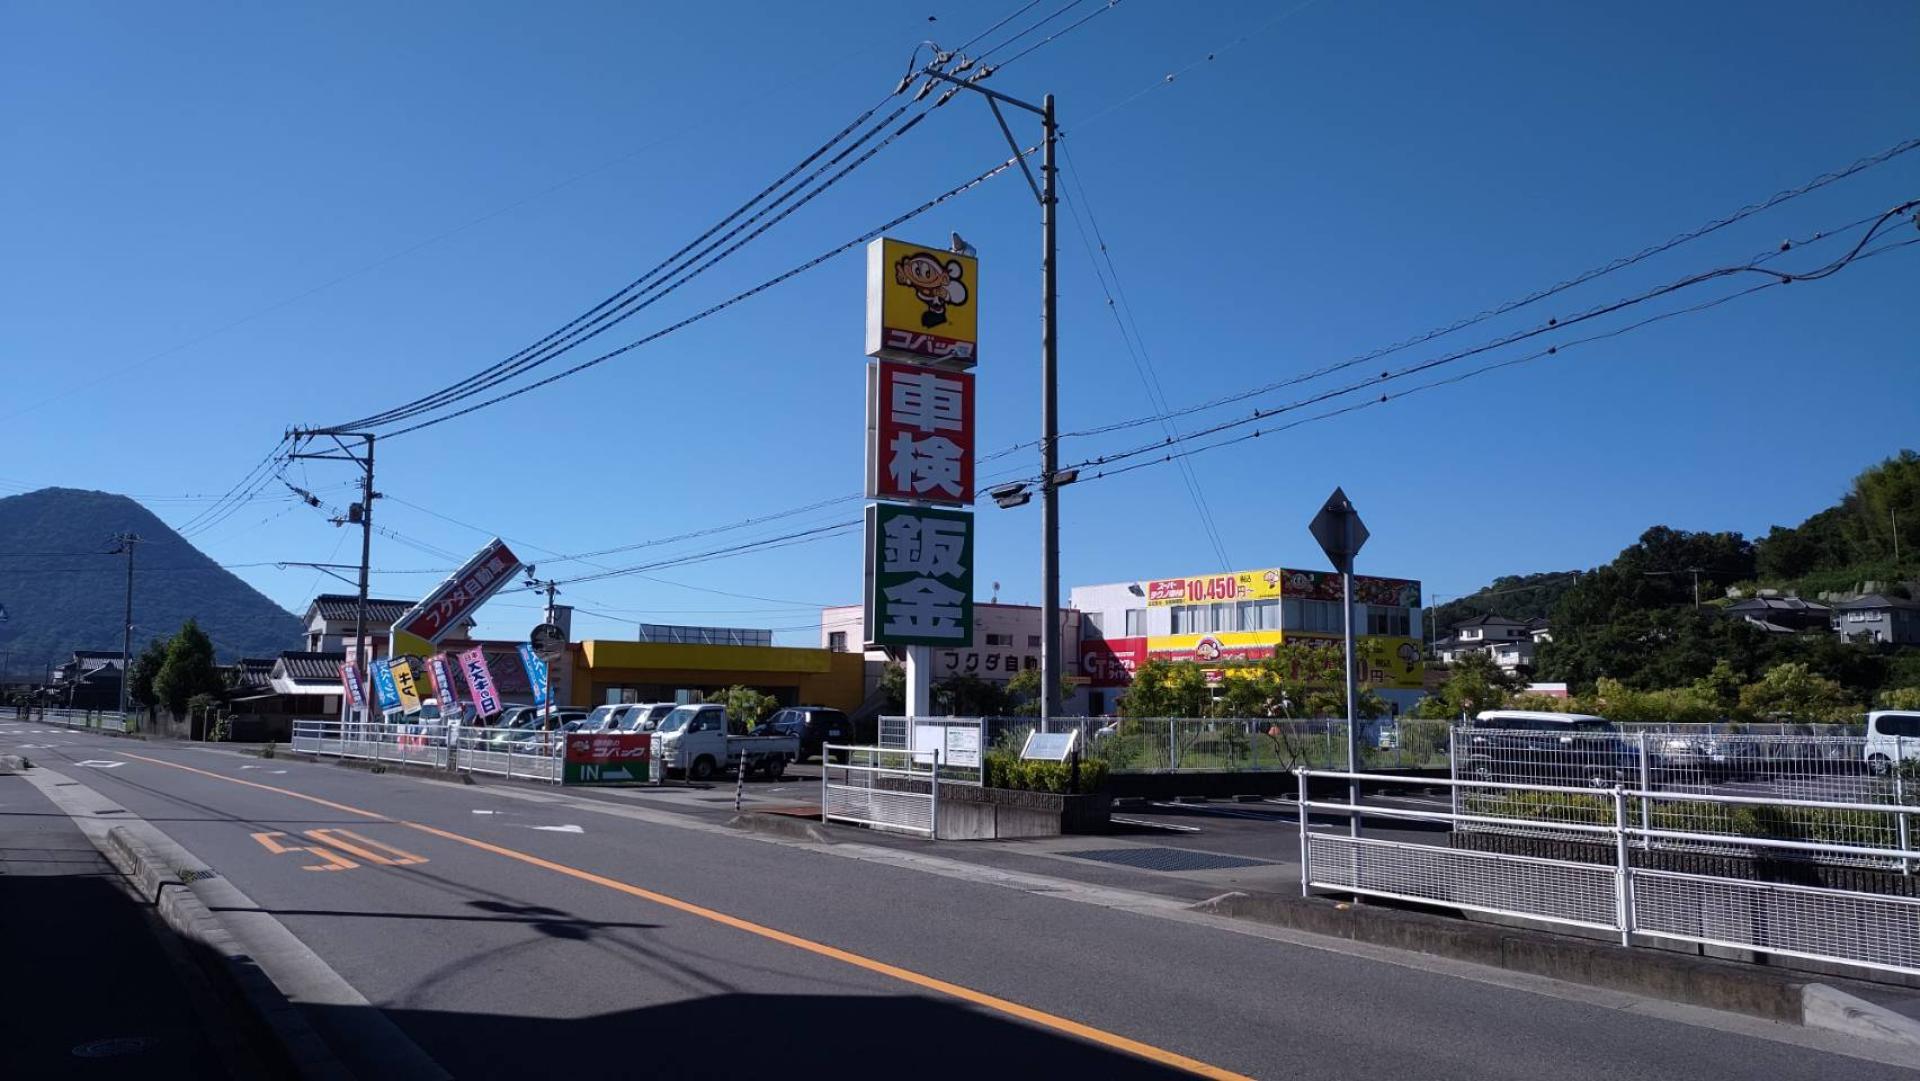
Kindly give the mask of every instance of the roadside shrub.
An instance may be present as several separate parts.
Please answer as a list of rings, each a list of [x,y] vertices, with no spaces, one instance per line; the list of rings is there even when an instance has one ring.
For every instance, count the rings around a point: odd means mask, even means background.
[[[997,748],[986,755],[984,765],[984,782],[986,787],[1039,792],[1064,793],[1069,792],[1072,764],[1018,759],[1017,754]],[[1098,758],[1084,756],[1080,765],[1080,793],[1096,792],[1103,788],[1109,771],[1108,763]]]

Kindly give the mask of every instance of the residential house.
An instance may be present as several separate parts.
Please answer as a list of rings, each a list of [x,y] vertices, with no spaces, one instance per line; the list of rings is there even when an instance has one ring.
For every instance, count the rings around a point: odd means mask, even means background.
[[[1550,640],[1550,628],[1544,619],[1517,620],[1495,615],[1482,615],[1454,624],[1451,634],[1432,643],[1434,654],[1442,663],[1451,664],[1468,654],[1485,653],[1504,671],[1530,670],[1534,667],[1538,644]]]
[[[1893,644],[1920,645],[1920,601],[1874,593],[1853,600],[1841,602],[1833,606],[1830,624],[1834,632],[1851,641]]]
[[[1762,595],[1736,602],[1721,609],[1724,614],[1742,619],[1769,633],[1790,634],[1824,630],[1828,627],[1831,619],[1831,609],[1823,604],[1803,600],[1797,597]]]
[[[54,704],[72,709],[117,710],[120,705],[122,675],[120,650],[75,650],[68,661],[53,669],[50,691]]]

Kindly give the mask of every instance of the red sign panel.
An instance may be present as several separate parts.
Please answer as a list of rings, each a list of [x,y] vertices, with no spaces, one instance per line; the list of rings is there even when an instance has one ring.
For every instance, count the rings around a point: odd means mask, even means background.
[[[1126,637],[1101,640],[1090,638],[1082,639],[1080,651],[1080,670],[1092,687],[1123,687],[1129,685],[1134,672],[1148,658],[1147,637]]]
[[[397,630],[436,644],[507,582],[521,564],[504,542],[496,539],[462,567],[427,598],[406,613],[396,625]]]
[[[878,361],[869,374],[868,497],[965,505],[974,500],[975,444],[975,377],[971,374],[890,361]]]
[[[577,733],[567,733],[564,760],[566,764],[609,765],[632,763],[644,766],[650,759],[651,733]]]

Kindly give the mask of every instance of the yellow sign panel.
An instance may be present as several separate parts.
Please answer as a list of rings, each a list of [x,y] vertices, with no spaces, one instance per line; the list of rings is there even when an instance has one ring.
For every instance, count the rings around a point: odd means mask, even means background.
[[[966,369],[977,362],[978,326],[977,316],[978,260],[973,256],[887,238],[877,238],[868,245],[866,355]]]
[[[1202,576],[1148,581],[1146,591],[1149,606],[1207,604],[1277,598],[1281,597],[1285,571],[1280,568],[1263,569]]]
[[[1424,663],[1420,644],[1412,638],[1387,636],[1358,636],[1356,640],[1356,650],[1359,666],[1359,682],[1378,688],[1409,690],[1418,690],[1424,687]],[[1287,644],[1331,649],[1337,651],[1342,647],[1339,636],[1309,636],[1290,632],[1286,638]]]
[[[409,662],[403,658],[395,658],[390,663],[390,667],[403,712],[417,712],[421,707],[417,684],[416,676]]]
[[[1173,662],[1190,661],[1204,665],[1262,661],[1273,656],[1277,646],[1284,644],[1334,651],[1325,667],[1315,664],[1312,671],[1295,674],[1318,686],[1321,674],[1338,683],[1340,640],[1339,636],[1305,635],[1270,630],[1145,637],[1143,650],[1134,663],[1149,659]],[[1419,643],[1409,637],[1363,636],[1355,638],[1360,683],[1383,689],[1417,690],[1423,688],[1424,664]]]

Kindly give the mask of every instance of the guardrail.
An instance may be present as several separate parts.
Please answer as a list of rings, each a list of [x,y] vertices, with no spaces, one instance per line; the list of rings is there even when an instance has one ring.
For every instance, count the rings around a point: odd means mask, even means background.
[[[1617,932],[1622,945],[1633,946],[1637,936],[1750,950],[1920,976],[1920,897],[1735,878],[1642,866],[1641,841],[1668,840],[1706,847],[1848,861],[1885,860],[1911,867],[1908,822],[1920,807],[1652,791],[1619,785],[1598,793],[1587,787],[1451,780],[1299,769],[1299,844],[1302,894],[1328,890]],[[1373,784],[1470,786],[1504,793],[1601,798],[1607,803],[1604,819],[1553,823],[1554,830],[1609,847],[1611,860],[1597,862],[1448,847],[1309,830],[1309,813],[1444,823],[1454,829],[1512,820],[1477,813],[1311,800],[1308,782],[1314,778]],[[1734,808],[1769,807],[1855,811],[1897,818],[1899,847],[1639,826],[1641,807],[1675,800],[1706,802]]]
[[[938,828],[939,789],[941,782],[938,751],[920,752],[902,749],[826,744],[822,750],[821,822],[836,820],[935,838]]]

